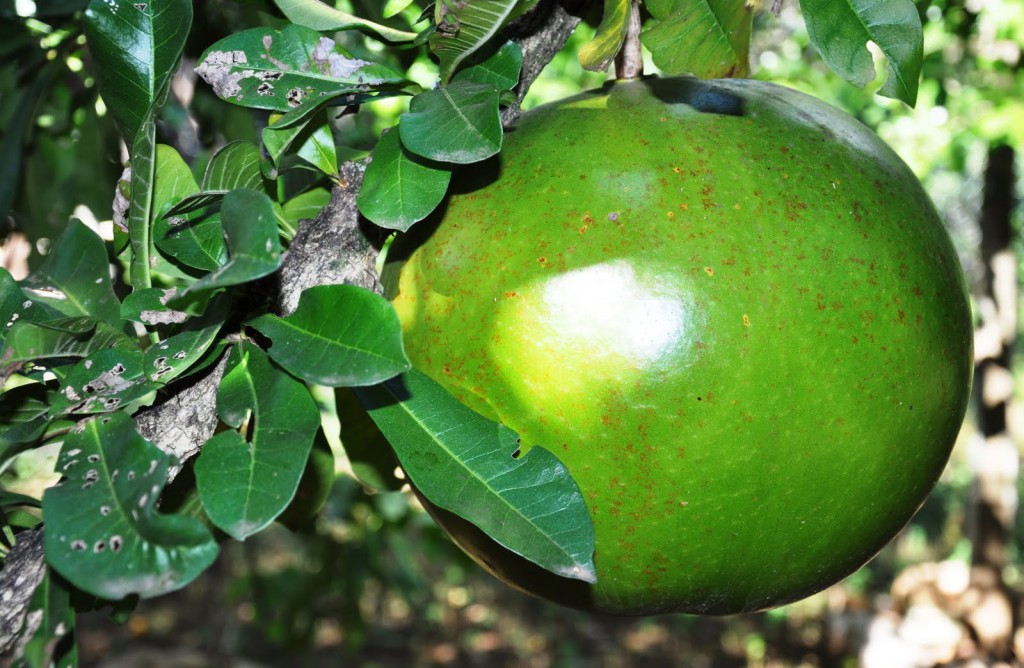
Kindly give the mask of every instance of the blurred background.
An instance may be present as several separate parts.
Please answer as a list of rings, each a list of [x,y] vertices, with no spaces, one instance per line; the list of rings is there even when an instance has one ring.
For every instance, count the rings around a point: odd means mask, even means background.
[[[79,619],[82,666],[608,666],[841,666],[900,667],[1017,665],[1024,659],[1024,566],[1018,476],[1024,410],[1014,394],[1022,368],[1013,355],[1018,331],[1021,167],[1016,154],[1024,144],[1023,3],[1018,0],[917,0],[924,27],[924,74],[916,109],[851,87],[830,72],[810,46],[795,0],[784,1],[779,15],[758,12],[752,58],[754,76],[803,90],[845,109],[878,132],[919,175],[948,223],[969,280],[977,323],[975,397],[953,457],[937,487],[910,525],[866,567],[825,592],[778,610],[719,619],[678,616],[638,619],[601,617],[555,607],[509,589],[480,570],[452,545],[406,491],[376,491],[356,481],[339,442],[334,440],[337,476],[326,507],[317,519],[292,531],[277,525],[243,543],[225,542],[219,562],[190,588],[117,614],[91,613]],[[123,162],[118,138],[89,71],[74,23],[39,23],[25,35],[3,22],[0,37],[0,63],[21,39],[38,40],[42,56],[38,75],[27,84],[38,93],[35,107],[27,110],[16,95],[0,95],[0,201],[7,212],[2,261],[17,277],[42,256],[72,214],[100,229],[110,221],[112,192]],[[191,70],[204,49],[225,34],[276,21],[260,0],[195,2],[195,29],[160,124],[160,141],[174,144],[200,175],[211,152],[230,140],[255,138],[266,118],[219,101]],[[531,90],[528,107],[600,84],[605,75],[581,72],[574,53],[594,30],[585,24]],[[360,157],[403,109],[398,101],[377,103],[368,112],[336,119],[334,129],[343,157]],[[36,495],[47,484],[56,452],[38,451],[0,472],[3,487]],[[433,70],[413,52],[393,56],[429,85]],[[0,93],[24,86],[10,67],[0,66]],[[319,393],[326,420],[338,424],[332,393]],[[338,3],[360,13],[378,2]],[[368,45],[352,41],[357,57]]]

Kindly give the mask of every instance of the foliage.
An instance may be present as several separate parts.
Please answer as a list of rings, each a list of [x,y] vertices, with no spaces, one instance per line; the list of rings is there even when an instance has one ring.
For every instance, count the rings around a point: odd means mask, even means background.
[[[445,412],[452,398],[422,378],[405,377],[413,397],[388,392],[408,368],[397,320],[387,301],[366,287],[330,285],[306,289],[294,314],[280,311],[273,295],[284,258],[303,223],[328,203],[330,187],[342,184],[340,161],[362,153],[396,100],[409,100],[374,149],[357,202],[365,217],[385,230],[408,230],[442,203],[454,165],[475,163],[501,151],[501,108],[513,103],[524,55],[501,31],[536,6],[536,0],[438,1],[429,12],[424,2],[390,2],[374,9],[337,7],[314,0],[232,3],[133,3],[120,0],[39,1],[0,8],[2,52],[0,115],[6,129],[0,147],[0,205],[30,242],[47,252],[24,278],[0,269],[5,392],[0,417],[0,465],[25,452],[60,446],[57,473],[66,479],[42,498],[49,572],[34,602],[49,611],[43,629],[67,625],[68,595],[83,591],[107,599],[156,595],[187,584],[213,560],[222,531],[241,541],[281,517],[295,500],[321,434],[311,390],[317,385],[364,387],[385,433],[392,429],[382,411],[398,411],[417,428],[400,427],[394,450],[424,495],[443,495],[443,471],[414,461],[423,444],[404,446],[408,433],[443,446],[448,465],[480,471],[482,494],[452,499],[444,507],[492,529],[486,518],[495,503],[524,516],[529,493],[507,494],[487,483],[515,440],[509,430],[483,423],[462,430],[415,416]],[[715,75],[744,73],[754,15],[745,0],[649,1],[643,40],[663,68]],[[901,85],[883,84],[881,91],[912,103],[921,64],[917,16],[907,11],[880,22],[865,2],[852,2],[852,13],[829,23],[827,9],[806,5],[810,33],[831,66],[848,53],[858,65],[838,74],[863,86],[865,39],[877,42]],[[535,490],[558,478],[558,492],[541,495],[557,514],[514,538],[523,554],[546,568],[586,577],[593,549],[582,499],[556,457],[538,452],[505,470],[505,489]],[[223,371],[215,405],[219,423],[194,464],[192,487],[172,501],[164,487],[185,464],[141,436],[133,419],[172,400],[198,379]],[[606,65],[622,33],[622,3],[607,2],[597,44],[584,50],[586,65]],[[43,665],[54,648],[26,630],[28,665]],[[204,79],[188,99],[174,85],[194,72]],[[2,496],[0,519],[24,508],[23,498]],[[25,527],[3,518],[7,552]],[[88,212],[105,212],[115,200],[108,224]],[[73,649],[54,659],[69,662]]]

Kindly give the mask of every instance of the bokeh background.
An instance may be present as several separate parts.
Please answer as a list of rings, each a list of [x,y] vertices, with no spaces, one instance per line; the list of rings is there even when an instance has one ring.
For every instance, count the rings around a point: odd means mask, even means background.
[[[972,406],[952,458],[937,487],[910,525],[866,567],[820,595],[769,612],[725,618],[674,616],[626,620],[565,610],[512,591],[481,571],[450,543],[406,490],[374,491],[354,479],[339,440],[334,441],[337,477],[326,507],[316,520],[293,531],[277,525],[243,543],[225,543],[220,560],[198,582],[179,593],[139,604],[133,610],[92,612],[79,619],[82,666],[530,666],[837,666],[902,667],[1015,665],[1024,661],[1024,521],[1017,509],[1024,409],[1016,397],[1022,366],[1014,355],[1018,323],[1022,170],[1016,154],[1024,144],[1024,3],[1017,0],[917,0],[926,40],[923,80],[915,109],[850,86],[831,73],[811,47],[795,0],[784,1],[779,15],[758,12],[751,60],[754,76],[792,86],[842,107],[878,132],[919,175],[948,223],[970,283],[976,316],[977,380]],[[30,86],[53,87],[37,108],[28,144],[9,141],[10,129],[23,121],[15,96],[0,95],[0,124],[9,134],[0,145],[0,194],[12,201],[1,260],[16,275],[44,255],[72,214],[99,229],[109,224],[112,193],[123,157],[115,131],[89,72],[87,51],[61,48]],[[196,1],[196,26],[160,124],[160,141],[174,144],[200,175],[211,152],[230,140],[255,138],[266,118],[219,101],[191,70],[202,51],[223,35],[277,20],[260,0]],[[532,88],[527,107],[600,84],[605,75],[582,72],[573,53],[594,31],[585,24]],[[381,129],[392,125],[403,103],[395,101],[334,121],[336,137],[345,157],[364,155]],[[49,482],[55,451],[39,451],[0,471],[0,485],[36,495]],[[429,84],[433,71],[422,57],[410,52],[393,56]],[[333,393],[320,392],[324,415],[338,433]],[[70,25],[42,26],[32,38],[52,42]],[[0,67],[0,93],[21,85],[10,68]],[[339,8],[380,10],[371,2],[340,2]],[[11,42],[0,34],[0,64]],[[369,46],[353,40],[356,55]]]

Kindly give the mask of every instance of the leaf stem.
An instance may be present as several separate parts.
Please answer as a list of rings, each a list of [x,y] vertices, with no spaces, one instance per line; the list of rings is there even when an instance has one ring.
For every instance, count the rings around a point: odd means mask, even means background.
[[[627,32],[621,48],[615,58],[616,80],[623,81],[637,79],[643,76],[644,66],[640,40],[641,22],[639,4],[639,0],[633,0],[630,4],[630,14],[628,20]]]

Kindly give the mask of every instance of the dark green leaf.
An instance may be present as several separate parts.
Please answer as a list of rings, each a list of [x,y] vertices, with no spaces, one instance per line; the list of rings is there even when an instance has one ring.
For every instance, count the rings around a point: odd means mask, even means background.
[[[79,221],[73,219],[38,269],[22,282],[22,288],[30,299],[39,301],[68,316],[84,316],[98,318],[112,325],[120,325],[120,306],[114,293],[110,276],[110,266],[103,241],[91,230]]]
[[[402,346],[400,322],[391,304],[375,293],[360,287],[348,285],[324,285],[307,289],[301,294],[296,312],[286,318],[266,314],[246,323],[270,338],[273,344],[269,351],[271,358],[291,373],[308,382],[332,387],[375,384],[399,374],[410,367]]]
[[[104,349],[93,353],[70,369],[61,384],[61,391],[55,398],[51,407],[51,415],[104,413],[120,409],[131,402],[141,398],[157,389],[143,374],[143,354],[141,350],[130,350]]]
[[[629,22],[632,0],[604,0],[604,10],[601,22],[598,27],[594,37],[579,48],[578,57],[583,68],[592,71],[601,71],[605,70],[618,53],[626,36]]]
[[[316,433],[310,455],[307,461],[295,495],[288,507],[278,516],[277,520],[290,528],[299,528],[313,520],[322,509],[330,494],[335,477],[335,464],[333,452],[322,427]]]
[[[379,138],[373,152],[373,159],[366,170],[363,184],[358,195],[358,205],[361,212],[370,220],[382,227],[404,231],[431,213],[443,199],[451,178],[451,167],[444,163],[438,163],[414,154],[402,146],[398,130],[394,128]]]
[[[296,24],[322,32],[330,32],[351,29],[359,29],[381,37],[382,39],[394,42],[403,42],[415,40],[418,34],[394,29],[366,20],[352,14],[342,12],[316,0],[273,0],[289,20]]]
[[[221,221],[227,240],[229,259],[225,264],[192,285],[183,293],[241,284],[272,273],[280,266],[281,250],[273,204],[263,192],[242,189],[232,191],[225,196],[221,208]]]
[[[61,485],[47,490],[42,501],[46,523],[45,547],[48,563],[78,588],[100,597],[117,600],[134,593],[144,598],[171,592],[189,583],[213,562],[219,548],[205,527],[192,517],[159,514],[155,508],[166,479],[169,457],[137,433],[133,421],[125,413],[116,412],[108,416],[88,420],[67,437],[56,467],[66,478]]]
[[[6,337],[7,330],[19,321],[40,322],[60,317],[60,313],[40,302],[35,301],[26,294],[6,269],[0,267],[0,345]]]
[[[155,154],[155,176],[152,192],[152,208],[155,218],[161,216],[166,211],[186,197],[199,193],[199,187],[191,170],[174,147],[158,143]]]
[[[391,444],[411,481],[429,501],[474,523],[502,545],[558,575],[593,582],[596,576],[593,563],[594,533],[585,501],[570,474],[552,453],[537,445],[515,458],[519,438],[511,429],[490,421],[458,402],[435,382],[419,372],[413,371],[379,385],[355,391]]]
[[[191,209],[182,213],[174,213],[170,211],[164,216],[157,219],[153,227],[155,243],[162,253],[189,267],[209,271],[219,268],[227,261],[228,255],[221,214],[216,205],[222,202],[227,193],[201,193],[195,199],[189,198],[181,202],[182,208]],[[197,198],[204,198],[205,204],[194,208],[185,204],[199,204]]]
[[[331,200],[331,192],[325,188],[315,188],[294,197],[285,202],[282,208],[282,215],[291,224],[293,228],[297,228],[298,222],[305,219],[314,219]]]
[[[149,115],[152,106],[158,101],[176,68],[191,26],[193,5],[187,0],[164,0],[160,2],[131,2],[127,0],[93,0],[86,11],[84,24],[102,95],[121,131],[126,143],[131,144]]]
[[[413,153],[434,160],[464,164],[477,162],[495,154],[500,150],[502,142],[502,127],[498,109],[500,92],[494,86],[467,81],[457,81],[446,87],[427,91],[416,96],[410,101],[410,111],[401,116],[399,128],[402,144]]]
[[[473,2],[456,2],[452,0],[438,0],[435,6],[435,21],[437,28],[429,39],[430,48],[439,59],[441,82],[447,83],[461,63],[488,42],[517,15],[516,10],[525,3],[521,0],[477,0]]]
[[[206,314],[189,324],[189,328],[169,337],[163,341],[152,346],[145,353],[143,368],[151,381],[165,384],[180,376],[199,362],[215,340],[223,324],[225,313],[217,301]]]
[[[887,78],[878,93],[885,96],[900,99],[913,107],[916,101],[923,56],[923,37],[920,17],[913,0],[891,0],[884,2],[873,0],[846,0],[840,3],[829,0],[802,0],[801,6],[810,39],[830,68],[850,83],[862,87],[874,80],[876,75],[873,59],[866,47],[867,42],[873,41],[887,58]]]
[[[167,305],[177,294],[177,288],[164,289],[156,288],[149,288],[134,292],[126,297],[121,306],[121,315],[124,319],[150,326],[183,323],[190,317],[187,312],[171,308]]]
[[[339,388],[334,391],[337,414],[340,422],[340,438],[354,475],[361,484],[376,491],[399,490],[406,482],[394,475],[399,463],[392,448],[375,423],[369,416],[351,388]]]
[[[484,61],[477,64],[465,67],[455,74],[452,81],[470,81],[483,84],[489,84],[500,90],[511,90],[518,84],[523,60],[522,50],[516,42],[509,41]]]
[[[0,397],[0,469],[13,457],[23,451],[35,446],[43,436],[51,424],[49,412],[50,403],[56,397],[54,392],[41,383],[29,383],[5,391]]]
[[[220,40],[206,51],[195,70],[223,100],[246,106],[286,112],[311,99],[327,99],[348,94],[364,94],[374,89],[399,86],[407,83],[399,74],[386,66],[355,58],[333,40],[301,25],[289,24],[279,31],[268,28],[256,28],[240,32]]]
[[[702,78],[715,78],[745,76],[749,73],[749,50],[752,26],[753,8],[747,0],[696,0],[685,2],[674,0],[650,0],[644,4],[653,17],[641,35],[642,44],[651,52],[654,63],[668,75],[689,73]]]
[[[242,540],[265,527],[287,508],[294,496],[305,467],[320,420],[319,412],[305,385],[271,365],[265,354],[254,345],[243,343],[233,349],[217,398],[218,412],[225,423],[237,428],[243,427],[250,434],[249,441],[238,431],[223,431],[204,445],[195,465],[196,482],[204,508],[213,523],[237,539]]]
[[[51,87],[57,66],[51,64],[44,67],[24,90],[5,92],[5,95],[18,95],[18,102],[14,112],[4,123],[3,135],[0,141],[0,215],[7,215],[14,200],[22,174],[22,160],[25,154],[26,136],[30,130],[35,110],[40,100]]]

